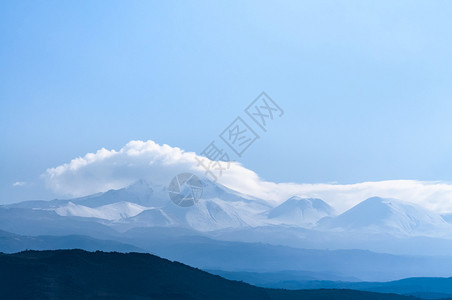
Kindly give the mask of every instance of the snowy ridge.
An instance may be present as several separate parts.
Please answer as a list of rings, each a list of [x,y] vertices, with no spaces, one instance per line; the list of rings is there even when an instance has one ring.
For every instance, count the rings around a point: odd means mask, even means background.
[[[390,234],[396,236],[420,236],[452,238],[452,224],[446,222],[447,216],[443,217],[411,203],[398,200],[375,197],[367,199],[340,215],[336,216],[332,207],[321,199],[311,198],[292,197],[275,207],[264,200],[241,194],[216,183],[203,179],[204,189],[203,196],[195,206],[179,207],[169,200],[166,187],[153,185],[140,181],[126,188],[80,198],[68,200],[36,201],[2,207],[26,210],[30,216],[39,211],[52,211],[60,217],[71,217],[88,218],[121,232],[134,228],[159,227],[171,227],[187,229],[202,233],[213,232],[225,230],[238,232],[255,228],[262,232],[277,232],[291,228],[296,236],[304,236],[307,230],[326,232],[335,232],[383,234]]]
[[[302,198],[295,196],[290,198],[280,205],[270,210],[267,214],[268,218],[276,224],[288,224],[296,226],[313,226],[321,219],[325,217],[330,217],[334,215],[334,209],[321,199],[311,198]]]
[[[448,236],[452,230],[452,226],[445,221],[440,215],[429,211],[414,204],[395,199],[372,197],[362,202],[340,215],[334,218],[323,220],[319,226],[324,229],[338,229],[350,231],[382,232],[407,235],[444,236]]]
[[[121,202],[105,205],[99,207],[93,208],[81,205],[75,204],[73,202],[69,202],[67,205],[56,208],[55,211],[58,215],[63,216],[73,216],[91,218],[96,218],[108,220],[117,220],[132,217],[137,215],[149,208],[143,207],[137,204],[129,202]]]

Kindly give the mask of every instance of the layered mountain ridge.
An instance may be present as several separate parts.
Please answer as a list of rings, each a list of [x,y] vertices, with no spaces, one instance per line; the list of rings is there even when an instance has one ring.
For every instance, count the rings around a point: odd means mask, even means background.
[[[431,212],[414,204],[394,199],[374,197],[365,200],[337,216],[332,207],[321,199],[294,196],[275,206],[263,200],[234,191],[217,183],[203,179],[203,195],[195,205],[188,207],[177,206],[169,199],[167,187],[150,184],[142,180],[122,189],[109,191],[79,198],[47,201],[32,201],[0,206],[0,230],[27,236],[50,235],[83,235],[103,239],[120,240],[134,232],[143,232],[139,239],[145,241],[152,238],[155,233],[149,234],[144,232],[155,229],[163,235],[176,232],[202,236],[217,240],[230,241],[264,243],[302,248],[363,249],[398,254],[441,254],[448,255],[452,249],[452,224],[448,223],[441,215]]]
[[[241,194],[223,186],[204,179],[204,189],[202,198],[195,205],[186,208],[177,206],[168,198],[167,187],[150,185],[142,179],[126,188],[74,199],[45,201],[32,201],[0,206],[0,209],[21,209],[28,214],[39,213],[55,214],[60,217],[90,219],[119,231],[124,231],[138,227],[180,227],[192,229],[201,232],[267,227],[295,227],[328,231],[341,231],[378,233],[383,232],[397,235],[449,237],[452,227],[441,215],[433,213],[414,204],[395,199],[389,199],[374,197],[365,200],[340,215],[336,215],[334,209],[328,204],[319,198],[303,198],[295,195],[276,207],[261,199]]]

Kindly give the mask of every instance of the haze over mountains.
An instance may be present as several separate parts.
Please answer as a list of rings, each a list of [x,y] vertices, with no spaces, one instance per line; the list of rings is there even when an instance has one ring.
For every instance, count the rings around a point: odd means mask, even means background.
[[[324,228],[338,228],[349,231],[365,231],[378,233],[383,232],[390,233],[395,235],[418,236],[438,236],[451,237],[451,224],[444,220],[442,216],[426,210],[414,204],[405,202],[395,199],[385,199],[377,197],[373,197],[366,200],[340,215],[334,218],[328,220],[324,220],[322,224]]]
[[[85,196],[110,190],[118,190],[132,184],[140,179],[144,179],[155,187],[159,186],[166,187],[175,175],[186,172],[192,173],[200,178],[206,175],[206,171],[198,162],[206,158],[200,156],[193,152],[187,152],[179,148],[166,145],[160,145],[151,140],[145,141],[135,140],[129,142],[123,148],[107,150],[103,148],[93,153],[88,153],[84,156],[75,158],[68,162],[46,170],[41,177],[44,181],[34,182],[34,186],[40,186],[55,193],[55,197],[71,198]],[[328,183],[280,183],[264,180],[254,171],[245,167],[237,162],[231,161],[228,169],[223,171],[221,176],[217,176],[218,182],[227,187],[244,195],[251,195],[255,198],[264,200],[273,207],[281,204],[288,199],[294,196],[322,199],[330,205],[339,213],[349,209],[365,199],[377,196],[384,198],[395,198],[418,204],[425,208],[440,213],[452,213],[452,185],[445,182],[429,182],[413,180],[393,180],[373,182],[362,182],[350,184]],[[29,186],[28,182],[15,188],[19,189]],[[2,199],[5,204],[10,199]]]
[[[30,201],[1,206],[2,211],[13,213],[19,211],[23,212],[22,219],[40,215],[47,215],[49,219],[57,220],[64,225],[65,221],[70,222],[75,220],[93,222],[121,232],[132,228],[147,227],[163,227],[188,229],[203,233],[210,233],[223,230],[229,231],[259,228],[271,228],[275,230],[279,228],[296,228],[326,232],[340,232],[386,234],[402,237],[452,238],[452,224],[448,222],[449,218],[427,210],[417,205],[399,200],[374,197],[367,199],[341,214],[337,215],[332,207],[321,199],[313,198],[291,197],[279,205],[275,205],[264,200],[237,192],[204,178],[203,183],[204,187],[203,196],[197,204],[186,208],[180,207],[171,202],[168,196],[167,187],[159,185],[152,185],[143,180],[138,181],[126,188],[99,193],[86,197],[63,200],[41,201]],[[4,226],[14,226],[14,223],[20,223],[18,218],[15,222],[9,224],[3,223]],[[32,230],[39,232],[39,227]]]
[[[59,250],[55,251],[27,251],[9,255],[0,253],[0,286],[3,298],[10,299],[166,299],[315,299],[317,300],[337,298],[346,299],[414,299],[416,298],[392,294],[375,293],[352,290],[308,290],[292,291],[280,289],[266,289],[257,287],[241,282],[228,280],[177,262],[172,262],[149,254],[133,253],[121,253],[87,252],[79,250]]]
[[[342,214],[337,215],[332,207],[321,199],[294,196],[279,205],[229,189],[217,183],[203,179],[204,190],[203,196],[197,204],[186,208],[177,206],[169,199],[166,187],[141,180],[125,188],[73,199],[24,202],[0,206],[1,251],[10,252],[28,249],[42,249],[73,248],[127,251],[147,251],[201,268],[234,271],[276,272],[289,270],[310,272],[317,279],[363,280],[384,281],[416,276],[451,276],[452,260],[447,257],[452,251],[452,225],[437,214],[415,205],[398,200],[374,197],[363,201]],[[440,257],[430,257],[438,254],[444,255]],[[387,254],[378,254],[368,250]]]

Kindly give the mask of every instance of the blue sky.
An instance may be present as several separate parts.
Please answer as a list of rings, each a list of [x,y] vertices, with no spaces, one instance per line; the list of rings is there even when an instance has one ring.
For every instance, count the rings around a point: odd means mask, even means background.
[[[452,181],[452,83],[452,39],[450,34],[452,2],[446,1],[278,1],[226,1],[215,3],[208,1],[97,1],[93,3],[86,1],[0,1],[0,121],[2,146],[0,150],[0,202],[51,197],[39,186],[39,177],[45,170],[102,148],[119,149],[131,140],[151,140],[198,153],[224,130],[260,92],[265,91],[285,110],[284,116],[272,123],[267,132],[240,158],[233,157],[265,179],[277,182],[328,182],[347,183],[399,179]],[[25,186],[12,187],[14,182],[27,182]]]

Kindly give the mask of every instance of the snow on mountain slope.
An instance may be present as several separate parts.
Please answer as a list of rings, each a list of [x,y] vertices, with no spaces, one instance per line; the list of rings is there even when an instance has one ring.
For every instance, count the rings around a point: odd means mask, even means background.
[[[265,220],[259,217],[259,214],[271,208],[265,201],[241,194],[211,181],[205,179],[202,180],[203,186],[203,191],[201,199],[194,206],[186,207],[180,207],[169,201],[161,208],[172,221],[172,225],[177,224],[180,226],[188,227],[202,232],[230,228],[236,228],[262,225]]]
[[[420,207],[414,204],[405,202],[395,199],[387,199],[378,197],[374,197],[366,200],[353,207],[339,216],[332,218],[324,219],[319,223],[319,228],[352,231],[362,231],[378,233],[386,233],[399,234],[413,236],[421,235],[436,236],[448,236],[452,231],[452,226],[443,220],[441,216]]]
[[[207,199],[219,198],[225,201],[232,202],[257,203],[270,207],[267,201],[248,195],[243,194],[239,192],[226,187],[226,186],[213,182],[207,179],[202,179],[203,189],[202,198]]]
[[[147,209],[134,216],[114,220],[108,223],[104,223],[120,231],[124,231],[138,227],[175,227],[193,229],[199,232],[204,232],[222,229],[243,227],[249,225],[244,219],[244,215],[246,215],[247,211],[241,211],[225,201],[217,199],[201,199],[196,205],[185,208],[179,207],[172,203],[168,203],[165,207],[157,208]]]
[[[241,217],[239,212],[231,205],[229,205],[223,201],[217,201],[208,200],[204,201],[200,201],[197,205],[195,209],[190,209],[186,215],[186,220],[189,225],[196,230],[201,231],[210,231],[219,229],[243,227],[248,225]]]
[[[27,212],[27,216],[39,218],[39,211],[54,211],[57,222],[62,222],[61,217],[70,217],[85,218],[122,232],[136,227],[176,227],[205,232],[225,230],[239,231],[243,229],[268,228],[269,232],[277,232],[277,228],[285,230],[289,227],[335,232],[340,231],[345,232],[388,233],[395,235],[413,236],[452,237],[452,224],[447,223],[441,216],[412,204],[393,199],[385,199],[376,197],[367,199],[339,216],[334,216],[333,208],[320,199],[293,197],[278,206],[274,207],[264,200],[241,194],[216,183],[203,179],[204,189],[203,195],[196,205],[189,207],[179,207],[169,199],[166,187],[153,185],[140,181],[126,188],[70,200],[36,201],[2,207],[20,209]],[[73,218],[67,222],[76,222]]]
[[[241,194],[216,183],[203,179],[204,188],[203,196],[196,205],[189,207],[181,207],[171,202],[168,196],[166,187],[152,186],[141,180],[129,187],[118,190],[113,190],[91,196],[69,200],[60,200],[52,201],[52,205],[48,205],[44,202],[33,202],[27,203],[27,208],[36,209],[54,210],[59,216],[70,216],[101,219],[108,222],[101,223],[122,231],[135,227],[183,227],[190,228],[203,232],[221,229],[263,225],[266,221],[260,214],[272,208],[265,201]]]
[[[71,202],[81,205],[93,208],[109,204],[121,202],[129,202],[148,207],[153,207],[162,205],[168,201],[168,196],[166,187],[158,185],[152,185],[143,180],[140,180],[127,187],[117,190],[110,190],[106,192],[80,198],[72,199]]]
[[[173,226],[178,226],[190,228],[203,232],[222,229],[260,226],[265,224],[265,218],[262,218],[259,214],[269,209],[269,206],[256,202],[234,198],[234,201],[223,200],[223,198],[216,197],[214,198],[201,198],[197,204],[187,208],[180,207],[171,202],[169,202],[161,208],[171,221]]]
[[[134,203],[126,202],[121,202],[105,205],[99,207],[93,208],[81,205],[75,204],[70,201],[67,205],[59,207],[54,211],[61,216],[74,216],[92,218],[96,218],[108,220],[116,220],[135,216],[141,213],[147,209],[147,208]]]
[[[163,209],[159,208],[149,208],[136,215],[126,218],[119,219],[104,223],[114,229],[120,232],[124,232],[131,229],[136,228],[162,227],[175,227],[181,225],[177,221],[172,219]]]
[[[294,196],[284,202],[280,205],[268,211],[267,215],[270,220],[275,223],[295,225],[296,226],[313,226],[322,218],[334,215],[334,209],[321,199],[311,198],[302,198]]]

